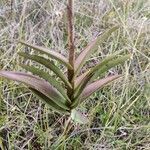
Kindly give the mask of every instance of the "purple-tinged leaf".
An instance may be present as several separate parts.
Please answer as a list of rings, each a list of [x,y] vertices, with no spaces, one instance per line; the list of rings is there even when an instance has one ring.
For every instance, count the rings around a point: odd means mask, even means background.
[[[55,103],[61,107],[67,110],[69,110],[69,109],[65,104],[66,101],[58,91],[54,88],[47,82],[45,80],[41,79],[40,78],[33,75],[32,75],[25,73],[18,72],[6,71],[0,71],[0,76],[9,79],[16,81],[21,82],[25,84],[29,87],[34,89],[40,92],[50,98]]]
[[[66,100],[70,103],[71,102],[66,93],[65,90],[60,84],[57,80],[54,80],[54,77],[53,77],[49,74],[46,72],[45,72],[42,70],[33,66],[21,65],[20,64],[21,67],[28,71],[33,73],[33,74],[38,76],[43,79],[47,81],[55,88],[59,91]]]
[[[101,62],[94,67],[90,69],[90,70],[87,74],[82,80],[76,88],[75,91],[74,97],[74,101],[72,105],[73,109],[74,108],[78,105],[79,101],[79,98],[81,94],[86,86],[94,76],[97,72],[98,70],[98,74],[102,74],[109,70],[110,68],[115,67],[115,66],[120,64],[131,58],[131,55],[119,56],[112,55],[106,58]]]
[[[122,76],[120,75],[111,75],[113,76],[109,76],[105,78],[98,80],[86,86],[81,95],[81,100],[84,100],[85,99],[98,90],[103,87],[107,84],[120,77]]]
[[[75,79],[75,89],[85,77],[88,73],[90,71],[88,71],[84,73],[79,76]]]
[[[91,68],[87,71],[80,75],[75,79],[75,89],[80,83],[80,81],[81,83],[83,79],[84,81],[85,76],[97,66],[100,65],[100,67],[98,67],[94,70],[93,71],[95,72],[94,75],[91,79],[91,80],[95,79],[101,75],[101,72],[98,70],[100,70],[102,65],[106,65],[105,64],[113,59],[115,60],[115,58],[116,58],[125,51],[123,50],[119,51],[118,51],[114,53],[109,55],[100,62],[95,66]]]

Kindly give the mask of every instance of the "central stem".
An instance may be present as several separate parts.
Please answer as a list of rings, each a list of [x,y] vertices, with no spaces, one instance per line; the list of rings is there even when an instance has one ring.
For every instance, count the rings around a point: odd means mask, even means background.
[[[73,19],[73,0],[68,0],[67,10],[68,26],[68,42],[69,58],[69,62],[71,65],[73,69],[68,69],[68,79],[72,86],[72,89],[68,89],[67,92],[69,97],[73,102],[74,87],[74,83],[73,79],[74,75],[74,68],[75,54],[74,39],[74,34]]]
[[[74,34],[73,17],[73,0],[68,0],[67,9],[67,26],[68,30],[67,28],[68,34],[68,44],[69,58],[69,62],[72,67],[72,69],[68,68],[68,79],[70,83],[72,86],[72,88],[69,88],[68,86],[67,93],[67,94],[71,101],[73,102],[74,98],[73,99],[74,93],[74,79],[73,81],[74,73],[74,67],[75,55],[74,38]],[[66,122],[66,124],[64,130],[64,131],[60,137],[55,144],[56,145],[59,147],[64,142],[67,137],[67,135],[71,128],[71,119],[70,116]]]

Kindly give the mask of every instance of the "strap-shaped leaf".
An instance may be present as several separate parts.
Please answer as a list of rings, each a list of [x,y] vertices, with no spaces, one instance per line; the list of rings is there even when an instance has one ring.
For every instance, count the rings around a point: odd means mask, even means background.
[[[85,99],[98,90],[103,87],[107,84],[120,77],[122,75],[113,75],[109,76],[105,78],[98,80],[86,86],[81,95],[81,100],[84,100]]]
[[[90,71],[87,71],[85,72],[81,75],[76,78],[75,81],[75,89],[85,77],[88,73]]]
[[[9,79],[16,81],[21,82],[27,85],[27,86],[37,90],[38,91],[42,93],[51,99],[55,103],[61,107],[67,110],[69,110],[69,109],[66,105],[65,103],[66,101],[58,91],[54,88],[47,82],[45,80],[41,79],[40,78],[33,75],[32,75],[25,73],[18,72],[6,71],[0,71],[0,76]]]
[[[68,113],[68,111],[59,106],[55,103],[49,98],[45,95],[35,89],[31,88],[29,88],[34,94],[44,102],[47,104],[48,104],[49,107],[53,110],[57,111],[59,113]]]
[[[100,64],[101,66],[112,60],[117,58],[118,56],[119,55],[123,53],[125,51],[120,50],[122,51],[117,51],[117,52],[106,57],[106,58],[102,60],[103,61],[97,64]],[[79,76],[75,79],[75,88],[77,88],[81,82],[89,72],[93,69],[94,69],[94,67],[89,70],[85,72],[81,75]],[[91,80],[95,79],[101,75],[101,71],[100,73],[99,68],[98,66],[95,70],[92,70],[95,72],[93,78],[92,76]]]
[[[117,26],[113,27],[105,32],[90,43],[80,54],[75,61],[75,75],[77,75],[80,70],[85,62],[89,57],[91,54],[92,53],[93,53],[102,42],[109,37],[112,32],[116,31],[116,30],[120,27]]]
[[[67,59],[62,55],[61,54],[56,52],[43,47],[34,45],[23,41],[20,41],[18,42],[33,49],[41,53],[47,54],[48,56],[56,60],[57,60],[69,68],[72,69],[72,67],[69,63]]]
[[[26,70],[33,73],[35,75],[37,75],[42,78],[49,82],[49,83],[59,91],[66,100],[68,100],[68,102],[71,102],[66,93],[65,94],[65,89],[55,80],[54,79],[54,78],[47,73],[40,69],[33,66],[29,66],[21,64],[20,66]]]
[[[55,64],[51,61],[41,56],[33,55],[32,55],[22,52],[17,53],[21,56],[23,56],[23,57],[37,62],[43,65],[54,72],[61,80],[62,78],[62,80],[65,84],[66,86],[71,88],[71,85],[68,80],[56,65],[53,65]]]
[[[117,57],[119,56],[112,56],[105,58],[102,62],[98,64],[89,71],[89,72],[80,83],[76,89],[75,90],[75,96],[74,94],[75,99],[79,99],[78,98],[84,89],[85,87],[88,83],[92,77],[93,77],[97,70],[99,71],[99,74],[102,74],[111,68],[117,65],[122,63],[131,57],[131,55],[126,55],[124,56],[120,57],[122,56]]]

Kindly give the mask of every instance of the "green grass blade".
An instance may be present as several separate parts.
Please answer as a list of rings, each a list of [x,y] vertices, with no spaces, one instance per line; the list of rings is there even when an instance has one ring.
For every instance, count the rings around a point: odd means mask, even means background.
[[[66,93],[65,94],[65,89],[55,80],[54,79],[54,78],[47,73],[42,70],[38,68],[36,68],[33,66],[29,66],[21,64],[20,66],[26,70],[33,73],[35,75],[37,75],[42,78],[49,82],[52,86],[56,88],[62,95],[69,103],[71,102]]]
[[[120,27],[117,26],[113,27],[105,32],[97,38],[90,43],[89,44],[80,54],[75,61],[75,75],[77,75],[80,70],[85,62],[90,56],[98,47],[103,41],[109,37],[112,32],[116,31],[116,30]]]
[[[18,42],[33,49],[41,53],[47,54],[48,56],[54,59],[59,61],[59,62],[63,64],[69,68],[72,69],[72,67],[69,63],[67,59],[62,55],[61,54],[56,52],[43,47],[34,45],[23,41],[20,41]]]
[[[63,96],[54,88],[46,81],[37,77],[36,76],[25,73],[18,72],[6,71],[0,71],[0,76],[11,80],[17,81],[23,83],[29,87],[30,87],[37,90],[38,91],[42,93],[51,99],[55,103],[61,107],[67,110],[69,110],[69,107],[65,106],[67,105],[63,103],[65,101]]]
[[[60,70],[57,66],[54,65],[54,63],[47,59],[43,57],[35,55],[31,55],[23,52],[19,52],[18,54],[23,57],[27,59],[29,59],[37,62],[43,65],[54,72],[65,84],[67,87],[71,88],[71,85],[68,80]]]
[[[32,88],[29,88],[33,93],[34,94],[44,102],[47,104],[48,104],[49,107],[53,110],[57,111],[59,113],[67,113],[68,111],[59,106],[46,96],[40,92]]]

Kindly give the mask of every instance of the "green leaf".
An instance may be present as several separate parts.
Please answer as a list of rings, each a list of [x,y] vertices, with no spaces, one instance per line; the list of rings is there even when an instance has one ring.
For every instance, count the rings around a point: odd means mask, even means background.
[[[77,123],[83,124],[87,124],[89,121],[87,117],[78,110],[74,109],[71,111],[71,116],[72,120],[76,122]]]
[[[71,65],[70,65],[68,61],[64,56],[59,53],[56,52],[43,47],[34,45],[23,41],[20,41],[18,42],[33,49],[41,53],[47,54],[48,56],[54,59],[59,61],[61,63],[68,67],[69,69],[73,69]]]
[[[117,56],[111,55],[109,56],[100,63],[95,66],[95,67],[90,70],[91,74],[92,72],[96,72],[95,73],[93,77],[94,78],[96,78],[100,75],[104,73],[113,67],[115,67],[115,66],[123,63],[127,60],[131,58],[131,56],[129,53],[128,55],[120,56],[122,55]]]
[[[35,89],[51,99],[55,103],[61,107],[67,110],[69,110],[69,107],[64,104],[65,99],[64,98],[60,93],[47,82],[45,80],[41,79],[40,78],[33,75],[32,75],[25,73],[18,72],[6,71],[0,71],[0,76],[3,77],[26,84],[27,86],[32,88]]]
[[[118,51],[113,54],[112,54],[108,56],[104,59],[103,58],[102,62],[98,63],[102,65],[113,59],[117,58],[118,56],[119,55],[125,52],[123,51],[125,50],[120,50],[122,51]],[[76,78],[75,81],[75,88],[78,87],[81,82],[90,71],[91,70],[93,69],[91,67],[89,70],[85,72],[81,75]],[[99,69],[96,70],[95,68],[95,72],[94,75],[91,79],[91,80],[95,79],[101,75],[102,75],[99,71],[98,73]]]
[[[120,27],[116,26],[108,30],[104,33],[98,37],[90,43],[89,44],[80,54],[75,61],[75,75],[77,75],[80,70],[87,59],[90,57],[91,53],[93,53],[103,41],[109,37],[112,32],[116,31],[116,30]]]
[[[85,72],[81,75],[76,78],[75,81],[75,89],[85,77],[89,72],[90,71],[87,71]]]
[[[81,100],[83,100],[90,96],[92,94],[97,91],[101,88],[105,86],[107,84],[120,77],[122,76],[120,75],[112,75],[110,76],[109,76],[105,78],[98,80],[86,86],[81,95]]]
[[[79,98],[78,98],[84,89],[85,87],[89,82],[94,75],[98,75],[96,74],[98,71],[98,74],[102,74],[107,71],[111,68],[116,66],[117,65],[122,63],[131,57],[131,55],[120,56],[116,56],[113,55],[109,56],[102,61],[102,62],[98,64],[90,70],[84,78],[79,84],[76,88],[75,91],[74,99],[75,97],[74,103],[78,104],[77,103],[76,101],[79,101]],[[74,104],[71,105],[74,106]]]
[[[59,106],[55,103],[49,98],[45,95],[35,89],[31,88],[29,88],[34,94],[44,102],[47,104],[48,104],[49,107],[53,110],[57,111],[59,113],[68,113],[68,111],[63,108]]]
[[[49,74],[38,68],[36,68],[32,66],[22,65],[23,64],[19,65],[26,70],[33,73],[35,75],[37,75],[42,78],[49,82],[49,83],[59,91],[66,100],[68,100],[69,104],[71,102],[66,93],[65,94],[65,90],[55,79],[54,81],[54,77],[50,76]]]
[[[61,80],[62,78],[62,80],[65,84],[67,87],[72,88],[72,87],[68,80],[56,65],[53,65],[55,64],[51,61],[43,57],[35,55],[32,55],[22,52],[17,53],[21,56],[23,56],[23,57],[37,62],[43,65],[54,72]]]

